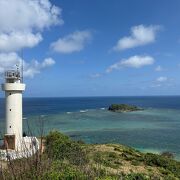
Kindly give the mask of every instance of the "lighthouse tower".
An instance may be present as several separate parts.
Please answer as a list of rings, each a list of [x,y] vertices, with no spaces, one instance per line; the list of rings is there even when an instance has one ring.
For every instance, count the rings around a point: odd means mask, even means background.
[[[7,149],[17,150],[21,148],[22,138],[22,94],[25,89],[25,84],[22,83],[22,80],[20,72],[18,68],[16,69],[18,70],[10,70],[5,72],[5,82],[2,86],[2,90],[5,91],[5,127],[4,144]]]

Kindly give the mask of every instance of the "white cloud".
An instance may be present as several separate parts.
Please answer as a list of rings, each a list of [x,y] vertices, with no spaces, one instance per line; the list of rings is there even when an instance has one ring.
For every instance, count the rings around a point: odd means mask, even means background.
[[[1,0],[0,3],[0,24],[1,22],[0,31],[3,32],[11,32],[15,30],[16,31],[27,31],[36,29],[41,30],[54,24],[63,23],[63,20],[58,18],[58,17],[61,13],[61,9],[51,4],[49,0]]]
[[[0,73],[4,73],[5,70],[14,69],[15,69],[15,65],[19,65],[21,66],[23,60],[24,68],[24,77],[28,77],[33,78],[36,74],[40,73],[43,69],[51,66],[55,64],[55,61],[51,58],[47,58],[42,61],[43,62],[39,62],[36,60],[32,60],[31,62],[27,62],[20,57],[19,58],[18,54],[13,52],[14,53],[0,53]]]
[[[158,72],[163,71],[163,69],[160,65],[156,67],[155,70],[156,71],[160,71]]]
[[[173,86],[174,82],[173,84],[173,79],[171,79],[165,76],[161,76],[157,78],[153,81],[151,86],[152,88],[163,87]]]
[[[169,79],[166,77],[162,76],[156,79],[157,82],[162,82],[160,83],[165,82]]]
[[[33,78],[35,75],[40,73],[42,69],[43,70],[45,68],[49,67],[55,64],[55,61],[51,58],[47,58],[45,59],[41,62],[41,63],[36,60],[33,60],[29,63],[24,62],[24,76],[27,77]]]
[[[162,87],[162,84],[158,83],[154,83],[156,84],[153,84],[149,87],[155,88]]]
[[[33,47],[39,43],[42,39],[42,37],[40,33],[35,34],[26,32],[27,33],[21,32],[13,32],[8,34],[6,33],[1,33],[0,36],[0,50],[4,52],[7,52],[19,50],[19,49],[27,47]]]
[[[126,49],[133,48],[139,46],[145,45],[151,43],[152,43],[156,40],[156,36],[157,32],[160,28],[160,26],[152,26],[154,25],[149,26],[139,25],[140,26],[135,26],[131,28],[131,34],[130,36],[121,38],[113,48],[114,51],[121,51]]]
[[[4,71],[10,68],[15,68],[15,65],[20,63],[21,62],[21,58],[15,53],[7,53],[9,54],[4,53],[0,53],[0,73],[4,73]]]
[[[52,43],[51,46],[52,49],[57,52],[66,54],[74,52],[77,52],[83,50],[86,44],[90,41],[92,37],[92,33],[90,31],[86,30],[84,31],[76,31],[73,33],[66,36],[62,38],[60,38],[55,42]]]
[[[142,66],[152,65],[154,62],[154,58],[150,56],[133,56],[127,59],[124,59],[110,66],[106,71],[108,73],[114,71],[112,70],[117,70],[123,67],[139,68],[144,67]]]
[[[54,65],[55,63],[55,61],[51,58],[48,58],[44,59],[44,60],[42,64],[42,68],[43,68]]]
[[[38,44],[42,39],[41,32],[45,29],[43,28],[48,28],[52,25],[60,24],[64,23],[61,17],[61,9],[51,4],[49,0],[15,0],[17,1],[11,0],[1,0],[0,3],[0,52],[7,52],[20,50],[21,48],[28,47],[32,47]]]
[[[96,74],[92,74],[91,73],[90,78],[98,78],[102,76],[100,73],[94,73]]]

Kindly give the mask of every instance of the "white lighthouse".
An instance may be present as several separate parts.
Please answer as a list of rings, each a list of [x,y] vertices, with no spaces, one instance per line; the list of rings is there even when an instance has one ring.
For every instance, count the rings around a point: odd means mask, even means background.
[[[7,71],[5,73],[5,82],[6,83],[2,84],[2,90],[5,91],[5,128],[4,143],[7,149],[11,149],[18,150],[20,147],[21,149],[22,137],[22,94],[25,89],[25,85],[22,81],[20,72],[17,67],[17,70],[13,70]]]
[[[0,159],[3,160],[24,158],[32,156],[35,153],[39,150],[39,142],[37,138],[33,136],[27,136],[23,137],[22,128],[23,130],[22,111],[22,94],[25,89],[25,85],[22,81],[21,73],[20,72],[18,68],[15,70],[10,70],[5,72],[5,81],[2,85],[2,90],[5,91],[5,124],[4,145],[0,147]]]

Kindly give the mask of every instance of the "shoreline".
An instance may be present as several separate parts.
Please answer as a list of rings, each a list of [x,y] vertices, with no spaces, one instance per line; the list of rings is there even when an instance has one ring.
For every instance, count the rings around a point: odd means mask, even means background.
[[[115,114],[106,110],[96,109],[91,109],[89,108],[87,112],[80,113],[79,111],[75,111],[70,114],[62,113],[62,112],[50,114],[44,117],[45,130],[47,133],[51,129],[56,129],[66,133],[67,134],[74,134],[88,143],[117,143],[124,144],[139,149],[149,149],[154,151],[163,152],[160,150],[164,149],[167,151],[174,152],[177,160],[179,160],[180,155],[178,143],[175,141],[173,141],[174,137],[178,136],[179,132],[178,127],[180,110],[172,109],[164,109],[150,108],[140,112],[140,111],[125,113]],[[24,116],[28,119],[24,119],[24,124],[26,127],[26,120],[30,125],[31,129],[38,131],[38,115],[33,115],[31,116]],[[170,146],[173,142],[176,146]],[[171,118],[173,122],[169,121],[169,118]],[[154,142],[159,142],[158,144]],[[175,126],[173,127],[173,123]],[[153,144],[154,146],[150,145]]]

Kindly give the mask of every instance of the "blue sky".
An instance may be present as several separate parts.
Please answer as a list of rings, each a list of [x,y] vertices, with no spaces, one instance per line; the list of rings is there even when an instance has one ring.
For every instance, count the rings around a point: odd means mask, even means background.
[[[180,1],[176,0],[172,1],[168,0],[167,1],[159,0],[155,1],[141,0],[136,1],[128,0],[75,0],[38,0],[34,1],[30,0],[0,0],[0,73],[7,69],[14,67],[14,64],[24,61],[24,78],[27,85],[25,96],[32,97],[91,96],[126,96],[130,95],[134,96],[147,95],[180,95],[180,19]],[[8,7],[9,11],[5,11]]]

